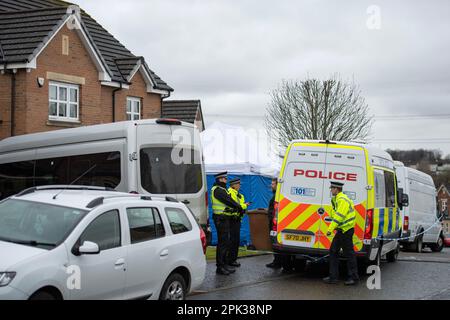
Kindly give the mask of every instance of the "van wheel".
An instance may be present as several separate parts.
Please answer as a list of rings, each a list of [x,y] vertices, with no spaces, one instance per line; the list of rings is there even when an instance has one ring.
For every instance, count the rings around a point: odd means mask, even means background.
[[[430,245],[431,250],[434,252],[441,252],[443,250],[444,246],[444,237],[442,232],[438,238],[437,243],[435,244]]]
[[[29,298],[30,301],[34,301],[51,300],[57,300],[57,298],[50,293],[46,291],[39,291],[35,293]]]
[[[186,283],[183,277],[179,273],[174,273],[168,278],[164,284],[160,295],[159,300],[184,300],[186,295]]]
[[[420,253],[422,253],[423,247],[423,235],[419,235],[415,240],[412,246],[412,250],[415,252]],[[420,232],[422,232],[421,230]]]
[[[388,262],[396,262],[398,258],[399,252],[399,246],[398,244],[396,249],[391,251],[386,254],[386,258]]]

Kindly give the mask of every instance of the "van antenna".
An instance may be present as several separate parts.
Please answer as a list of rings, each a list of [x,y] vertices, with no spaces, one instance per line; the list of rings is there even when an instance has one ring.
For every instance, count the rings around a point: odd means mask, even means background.
[[[82,178],[91,171],[98,165],[96,164],[93,165],[93,166],[86,171],[81,175],[74,180],[62,190],[52,197],[54,201],[61,193],[65,191],[71,186]]]

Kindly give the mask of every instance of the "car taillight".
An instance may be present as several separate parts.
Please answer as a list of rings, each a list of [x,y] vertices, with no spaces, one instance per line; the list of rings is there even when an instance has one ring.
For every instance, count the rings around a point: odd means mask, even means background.
[[[366,240],[370,240],[372,239],[373,225],[373,209],[368,209],[366,213],[366,226],[364,235],[364,239]]]
[[[278,209],[279,205],[278,202],[275,201],[274,204],[274,209],[272,225],[272,231],[277,231],[277,227],[278,213]]]
[[[200,237],[203,249],[204,254],[206,254],[207,244],[207,242],[206,235],[202,228],[200,228]]]
[[[403,227],[403,231],[406,232],[409,230],[409,217],[407,216],[404,217]]]

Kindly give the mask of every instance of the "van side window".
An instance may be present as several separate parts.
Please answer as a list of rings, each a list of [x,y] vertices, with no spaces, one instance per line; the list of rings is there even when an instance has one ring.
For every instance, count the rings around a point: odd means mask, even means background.
[[[154,239],[163,237],[165,236],[165,232],[158,210],[154,208],[127,208],[127,214],[130,230],[130,239],[132,244],[143,242]]]
[[[386,206],[387,208],[391,208],[395,207],[395,178],[394,173],[385,170],[384,174],[386,187]]]
[[[385,208],[386,204],[386,192],[385,183],[384,172],[380,170],[374,170],[375,190],[375,207],[378,208]]]
[[[140,150],[140,166],[141,186],[148,192],[154,194],[191,194],[199,192],[203,185],[202,169],[201,165],[200,152],[187,148],[182,149],[178,152],[171,147],[153,147],[151,148],[145,148]],[[174,162],[173,155],[182,159],[186,156],[186,152],[190,153],[186,159],[191,159],[191,163],[178,163]]]
[[[86,185],[113,188],[117,187],[120,183],[121,179],[121,165],[120,152],[109,152],[105,153],[93,154],[37,160],[36,164],[35,185],[69,184],[78,179],[76,185]]]
[[[81,246],[85,241],[88,241],[96,243],[101,251],[116,248],[121,246],[121,233],[119,213],[117,210],[112,210],[101,215],[94,220],[85,230],[78,241]]]
[[[22,162],[10,163],[4,164],[0,164],[0,200],[11,196],[18,193],[23,190],[34,186],[33,180],[34,176],[34,161],[26,161]]]
[[[187,216],[183,210],[176,208],[166,208],[165,211],[167,216],[173,233],[176,234],[187,232],[192,230],[192,226]]]

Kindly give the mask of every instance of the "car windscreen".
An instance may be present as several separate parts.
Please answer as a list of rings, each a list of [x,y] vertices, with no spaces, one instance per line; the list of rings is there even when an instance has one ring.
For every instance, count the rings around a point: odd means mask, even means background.
[[[87,211],[78,209],[27,201],[12,199],[8,199],[0,202],[0,241],[5,241],[50,250],[61,244],[80,221],[86,215]]]
[[[202,169],[199,151],[188,148],[177,149],[170,147],[153,147],[151,148],[145,148],[140,150],[140,161],[141,183],[143,188],[148,192],[154,194],[193,194],[199,192],[203,185]]]

